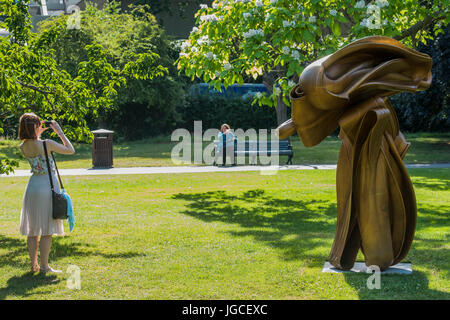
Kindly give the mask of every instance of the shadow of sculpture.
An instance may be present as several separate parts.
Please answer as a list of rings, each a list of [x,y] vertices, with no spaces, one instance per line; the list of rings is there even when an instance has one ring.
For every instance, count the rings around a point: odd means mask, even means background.
[[[346,282],[352,286],[357,291],[359,299],[370,299],[421,300],[431,300],[450,299],[450,293],[433,289],[430,288],[428,279],[425,273],[414,270],[412,275],[381,275],[379,289],[375,288],[369,289],[367,285],[368,278],[372,275],[366,274],[345,273],[344,275]]]
[[[270,196],[264,190],[256,189],[237,194],[233,194],[220,190],[201,193],[180,193],[173,195],[171,199],[184,200],[186,209],[179,212],[208,223],[220,222],[239,226],[226,232],[235,237],[249,237],[269,247],[277,250],[281,259],[288,261],[308,261],[308,267],[322,267],[327,257],[329,246],[333,239],[333,234],[335,230],[335,217],[337,209],[335,203],[322,200],[315,200],[307,201],[287,199]],[[371,275],[365,274],[344,273],[345,281],[357,291],[360,299],[450,299],[449,293],[429,288],[429,274],[414,269],[418,267],[436,270],[442,269],[450,258],[448,252],[445,248],[446,239],[430,239],[423,237],[418,233],[406,261],[413,261],[413,275],[381,275],[381,290],[367,288],[367,278]],[[445,223],[446,216],[439,216],[440,207],[426,209],[419,207],[419,216],[417,230],[419,232],[437,223]]]
[[[318,247],[327,248],[331,243],[335,226],[336,204],[323,200],[305,201],[279,198],[268,195],[264,190],[257,189],[244,192],[240,195],[230,194],[224,191],[214,191],[202,193],[181,193],[173,195],[172,198],[185,201],[187,209],[179,212],[207,222],[222,222],[237,225],[239,228],[225,232],[236,237],[250,237],[270,247],[277,249],[280,253],[280,257],[285,260],[311,260],[312,264],[318,266],[322,265],[326,257],[326,253],[318,255],[311,252]]]

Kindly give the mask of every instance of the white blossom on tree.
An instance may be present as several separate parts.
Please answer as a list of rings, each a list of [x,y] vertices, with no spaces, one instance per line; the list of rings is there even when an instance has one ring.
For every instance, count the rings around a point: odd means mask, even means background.
[[[196,30],[189,35],[189,46],[184,47],[177,63],[178,67],[193,79],[197,77],[219,89],[235,83],[244,83],[244,75],[262,79],[271,94],[263,96],[255,102],[270,105],[289,105],[288,95],[292,82],[296,82],[305,66],[321,57],[334,52],[340,47],[360,38],[372,35],[382,35],[396,38],[408,46],[414,46],[441,33],[450,20],[449,14],[450,0],[433,1],[433,6],[420,6],[421,0],[398,0],[344,0],[336,1],[314,0],[236,0],[232,1],[214,1],[212,7],[202,8],[196,14]],[[205,55],[209,52],[215,55],[215,59],[208,59]],[[197,41],[208,35],[208,42]]]

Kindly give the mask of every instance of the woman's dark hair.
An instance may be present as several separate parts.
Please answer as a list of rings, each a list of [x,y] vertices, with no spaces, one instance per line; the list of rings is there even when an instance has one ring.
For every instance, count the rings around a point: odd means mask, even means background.
[[[36,132],[35,128],[41,124],[41,121],[39,117],[33,113],[25,113],[20,117],[19,122],[19,129],[18,133],[19,139],[23,140],[26,139],[37,139]]]

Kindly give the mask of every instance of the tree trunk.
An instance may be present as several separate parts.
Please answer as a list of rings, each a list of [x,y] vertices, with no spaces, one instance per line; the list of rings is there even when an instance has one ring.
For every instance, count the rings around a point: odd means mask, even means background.
[[[290,118],[288,107],[284,102],[282,98],[282,97],[281,93],[277,98],[276,114],[277,116],[277,124],[279,125],[281,124]]]
[[[277,124],[279,125],[290,118],[290,114],[288,112],[288,108],[284,102],[283,101],[281,94],[277,97],[276,113],[277,117]],[[273,91],[273,85],[275,82],[275,74],[273,73],[266,73],[266,71],[263,75],[263,82],[266,87],[271,94]]]

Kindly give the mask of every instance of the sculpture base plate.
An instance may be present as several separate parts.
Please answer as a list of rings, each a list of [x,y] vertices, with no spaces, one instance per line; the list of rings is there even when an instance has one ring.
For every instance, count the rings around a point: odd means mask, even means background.
[[[367,273],[367,267],[364,262],[356,262],[351,270],[340,270],[336,268],[327,261],[326,260],[323,267],[322,272],[329,273]],[[399,263],[390,267],[386,270],[380,273],[383,274],[403,274],[408,275],[412,274],[412,263]]]

